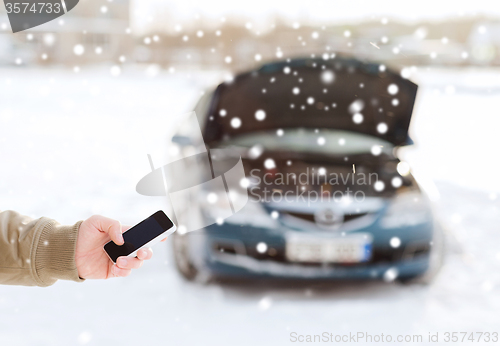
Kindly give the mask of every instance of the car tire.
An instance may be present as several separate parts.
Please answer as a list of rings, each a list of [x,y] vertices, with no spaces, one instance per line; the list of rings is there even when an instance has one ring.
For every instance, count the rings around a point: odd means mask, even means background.
[[[400,277],[397,278],[397,282],[404,285],[411,284],[415,284],[428,285],[430,282],[424,279],[425,275],[425,273],[422,274]]]
[[[179,272],[186,280],[191,281],[195,281],[198,275],[198,270],[191,260],[189,250],[189,243],[187,235],[181,235],[177,233],[173,233],[173,248],[174,256],[176,267]]]

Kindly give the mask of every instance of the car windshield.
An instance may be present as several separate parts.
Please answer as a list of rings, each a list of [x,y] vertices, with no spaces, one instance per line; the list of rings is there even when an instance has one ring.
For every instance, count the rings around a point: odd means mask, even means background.
[[[377,155],[384,153],[391,155],[395,145],[373,136],[346,131],[338,130],[315,130],[298,128],[300,129],[292,129],[273,131],[267,131],[248,134],[238,136],[224,142],[224,145],[230,146],[231,145],[250,148],[255,148],[256,151],[285,151],[319,153],[332,155],[352,155],[370,153]]]

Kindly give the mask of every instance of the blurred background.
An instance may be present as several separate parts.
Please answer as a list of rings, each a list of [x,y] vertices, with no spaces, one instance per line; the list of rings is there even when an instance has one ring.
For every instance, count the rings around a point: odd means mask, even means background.
[[[274,60],[344,53],[391,67],[420,86],[410,131],[416,144],[400,152],[433,200],[436,212],[446,229],[445,263],[431,285],[405,285],[381,282],[315,283],[283,286],[251,282],[244,285],[191,283],[184,281],[174,268],[170,242],[156,246],[154,259],[129,278],[79,284],[61,281],[49,288],[0,287],[0,343],[7,345],[101,345],[105,344],[244,345],[289,344],[291,331],[300,334],[366,332],[376,334],[409,335],[433,332],[496,332],[500,321],[500,262],[498,152],[500,73],[500,9],[490,0],[451,5],[429,1],[412,4],[394,1],[308,1],[302,4],[279,1],[230,2],[219,0],[209,2],[97,0],[82,0],[73,11],[51,22],[13,35],[3,5],[0,12],[0,210],[12,209],[33,217],[48,216],[68,225],[98,213],[131,225],[168,205],[162,197],[144,197],[135,192],[136,183],[150,171],[147,153],[151,154],[156,166],[165,164],[169,153],[168,141],[181,115],[191,110],[203,91],[244,71]]]

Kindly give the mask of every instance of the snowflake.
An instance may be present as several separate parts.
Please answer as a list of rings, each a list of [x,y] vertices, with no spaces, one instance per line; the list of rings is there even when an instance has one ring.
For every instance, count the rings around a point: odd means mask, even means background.
[[[112,76],[116,77],[120,75],[121,73],[121,68],[119,66],[115,65],[111,67],[110,72]]]
[[[385,134],[387,132],[388,128],[387,124],[382,122],[377,125],[377,131],[381,134]]]
[[[377,156],[381,154],[382,150],[381,146],[377,145],[373,145],[371,148],[371,153],[375,156]]]
[[[389,94],[394,95],[398,93],[399,89],[397,85],[395,84],[390,84],[387,89]]]
[[[249,188],[247,187],[251,184],[249,184],[249,180],[246,178],[242,178],[240,181],[240,186],[243,188]]]
[[[359,99],[357,99],[351,103],[348,108],[349,112],[352,114],[354,114],[362,111],[364,107],[365,104],[363,100]]]
[[[259,157],[263,153],[264,149],[262,146],[257,144],[257,145],[252,146],[249,151],[249,156],[251,159],[255,159]]]
[[[374,185],[374,189],[379,192],[383,191],[385,187],[385,185],[383,181],[376,181]]]
[[[240,118],[236,117],[235,117],[233,118],[232,118],[230,123],[233,128],[238,128],[240,127],[242,123]]]
[[[217,194],[212,192],[207,195],[207,199],[208,203],[213,204],[217,202],[218,198]]]
[[[272,303],[272,299],[268,297],[265,297],[261,299],[258,304],[259,309],[264,311],[269,309],[271,307]]]
[[[81,56],[85,51],[85,49],[83,45],[79,44],[78,44],[73,47],[73,53],[78,56]]]
[[[84,345],[90,342],[92,338],[92,334],[87,331],[84,331],[78,335],[78,340],[79,344]]]
[[[401,245],[401,241],[400,238],[396,237],[392,237],[389,242],[391,247],[393,248],[397,248]]]
[[[358,112],[353,115],[353,122],[357,124],[358,124],[362,123],[364,118],[362,114]]]
[[[398,277],[399,273],[397,269],[398,268],[390,268],[384,272],[383,277],[384,281],[388,282],[392,282],[393,281]]]
[[[271,169],[277,168],[276,167],[275,161],[271,158],[269,158],[264,161],[264,166],[265,168],[270,170]]]
[[[261,121],[265,119],[266,118],[266,114],[265,111],[261,110],[257,110],[255,113],[255,118],[259,121]]]
[[[400,177],[396,176],[397,177],[393,177],[391,181],[391,185],[395,188],[400,188],[398,187],[402,186],[403,181],[402,180]]]
[[[330,70],[324,70],[321,74],[321,81],[325,84],[330,84],[334,81],[335,77],[335,74]]]

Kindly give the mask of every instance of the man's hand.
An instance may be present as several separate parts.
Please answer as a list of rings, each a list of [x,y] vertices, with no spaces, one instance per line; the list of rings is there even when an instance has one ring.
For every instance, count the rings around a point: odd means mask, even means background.
[[[96,216],[91,217],[83,222],[80,226],[77,239],[75,260],[79,276],[84,279],[105,279],[113,277],[123,277],[127,276],[131,273],[131,269],[136,269],[141,267],[144,260],[149,260],[152,256],[152,249],[142,249],[138,251],[137,258],[127,257],[122,256],[118,258],[116,264],[112,262],[104,251],[103,246],[111,240],[118,245],[125,243],[121,234],[130,227],[122,225],[117,221],[101,216]]]

